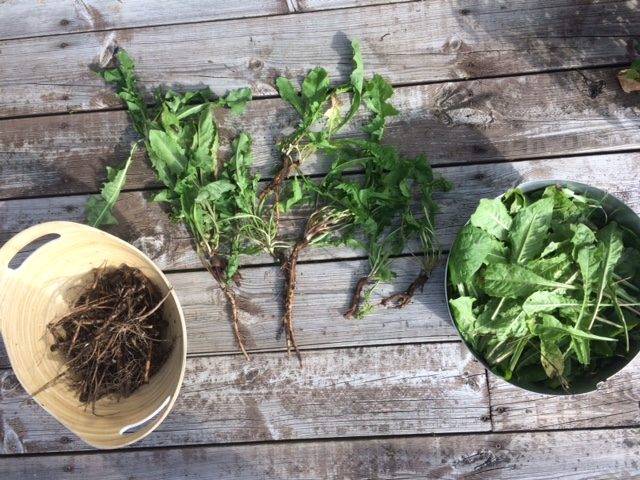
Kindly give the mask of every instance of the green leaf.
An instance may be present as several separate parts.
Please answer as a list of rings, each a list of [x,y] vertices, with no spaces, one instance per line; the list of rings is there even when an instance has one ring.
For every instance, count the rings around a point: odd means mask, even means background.
[[[625,342],[626,352],[628,353],[630,348],[629,331],[627,323],[626,318],[619,304],[615,285],[610,282],[608,285],[608,290],[614,305],[614,309],[623,326],[624,333],[625,337]]]
[[[552,198],[543,198],[524,208],[518,212],[514,218],[512,228],[509,232],[509,239],[511,247],[511,253],[513,261],[521,264],[538,257],[548,242],[549,237],[548,233],[552,215],[554,202]]]
[[[514,264],[508,264],[498,263],[488,265],[484,271],[483,282],[483,289],[489,296],[512,298],[527,297],[537,290],[552,289],[575,289],[574,286],[548,280],[521,266]]]
[[[476,299],[471,297],[461,297],[449,301],[454,319],[459,330],[470,345],[474,346],[476,342],[474,333],[476,320],[475,316],[473,313],[473,305]]]
[[[117,58],[119,63],[122,70],[126,72],[133,73],[134,69],[134,63],[132,59],[124,49],[119,49],[116,54],[116,58]]]
[[[603,248],[602,245],[594,246],[587,246],[580,249],[575,257],[580,270],[582,278],[584,296],[588,300],[590,293],[595,286],[597,278],[596,277],[597,273],[601,270],[601,266],[603,255]]]
[[[175,200],[175,195],[172,190],[167,189],[163,189],[165,190],[162,190],[153,197],[152,201],[155,202],[165,202],[170,203]]]
[[[558,242],[552,241],[547,244],[547,245],[543,250],[540,255],[541,259],[547,256],[552,253],[556,252],[559,249],[564,246],[564,242]]]
[[[364,86],[363,99],[366,105],[375,115],[371,122],[364,128],[375,140],[380,141],[383,135],[387,117],[397,115],[398,112],[392,104],[387,101],[393,96],[393,87],[385,79],[376,73],[371,80],[365,82]]]
[[[209,104],[208,108],[202,109],[199,117],[197,131],[194,139],[195,145],[194,158],[199,168],[213,172],[217,162],[217,152],[219,144],[218,133],[213,117],[212,109]]]
[[[564,357],[553,336],[542,334],[540,337],[540,357],[541,363],[546,373],[549,378],[562,377],[564,370]]]
[[[537,291],[530,295],[525,301],[523,305],[523,309],[527,315],[532,316],[538,313],[550,313],[557,309],[569,307],[576,307],[581,305],[575,299],[557,293],[546,291]]]
[[[584,328],[584,324],[589,305],[590,296],[595,286],[597,273],[601,268],[603,253],[603,246],[598,244],[598,247],[592,246],[586,246],[579,249],[576,255],[576,259],[581,273],[583,286],[582,289],[583,298],[578,317],[575,322],[576,329],[581,330]],[[571,344],[572,348],[576,354],[578,361],[584,365],[590,364],[590,348],[588,339],[577,338],[573,338]]]
[[[519,339],[515,347],[511,356],[507,373],[505,375],[505,380],[511,380],[513,373],[516,369],[519,361],[525,348],[530,341],[530,337],[526,336]]]
[[[303,194],[301,184],[299,179],[296,176],[291,182],[291,194],[286,200],[283,208],[283,212],[290,212],[292,208],[300,202],[303,198]]]
[[[213,202],[217,201],[224,193],[235,190],[235,185],[229,181],[222,179],[221,180],[217,180],[210,183],[201,188],[196,198],[196,202],[204,202],[208,201]]]
[[[637,59],[632,62],[630,66],[627,70],[625,76],[627,78],[631,80],[638,81],[640,81],[640,59]]]
[[[576,337],[572,337],[571,342],[571,348],[573,352],[574,352],[579,363],[583,365],[589,365],[591,360],[590,348],[590,343],[588,339]]]
[[[602,246],[601,261],[598,271],[594,289],[597,297],[596,304],[588,328],[591,329],[598,313],[606,287],[609,283],[615,267],[622,255],[624,247],[620,232],[615,222],[611,222],[606,227],[599,231],[597,238]]]
[[[511,217],[501,199],[494,199],[492,200],[482,199],[470,220],[472,225],[482,229],[500,240],[505,240],[512,223]]]
[[[183,120],[196,114],[201,112],[202,110],[211,108],[211,104],[208,102],[196,105],[189,105],[185,106],[176,113],[176,118],[179,120]]]
[[[508,189],[502,196],[502,200],[511,215],[514,215],[527,206],[529,203],[525,195],[521,190],[516,188]]]
[[[301,94],[305,106],[305,110],[314,113],[328,100],[328,94],[330,87],[330,81],[326,70],[320,67],[316,67],[308,73],[302,84]]]
[[[105,81],[115,84],[118,90],[118,96],[126,103],[129,114],[133,122],[135,130],[141,135],[145,135],[149,121],[147,113],[146,103],[142,95],[137,86],[134,63],[125,50],[119,49],[116,55],[118,66],[113,69],[103,71],[98,73]]]
[[[565,224],[576,222],[581,222],[587,219],[593,211],[593,206],[587,201],[586,197],[577,194],[569,189],[553,185],[546,188],[543,194],[543,198],[549,198],[554,201],[553,218],[554,222]]]
[[[545,323],[541,325],[537,325],[533,328],[533,332],[539,335],[546,333],[556,335],[556,338],[560,338],[564,335],[569,335],[575,338],[590,340],[612,342],[617,342],[617,340],[612,338],[592,334],[585,331],[576,329],[575,327],[563,325],[560,321],[549,315],[542,315],[542,319],[554,318],[555,322],[553,324]]]
[[[500,341],[504,341],[511,338],[516,338],[527,334],[528,330],[524,313],[520,305],[513,300],[492,298],[487,303],[483,311],[477,317],[476,328],[475,333],[496,337]]]
[[[297,94],[295,89],[290,80],[284,77],[278,77],[276,80],[276,85],[278,92],[282,99],[286,101],[293,106],[294,109],[302,116],[304,113],[304,108],[301,97]]]
[[[453,245],[449,261],[449,271],[451,281],[454,285],[467,282],[471,280],[473,276],[481,267],[490,253],[496,250],[496,245],[497,241],[484,231],[472,225],[468,224],[461,229]]]
[[[355,92],[361,92],[363,88],[364,78],[364,69],[360,45],[359,41],[354,39],[351,43],[353,55],[354,68],[350,76],[350,81],[353,88]]]
[[[186,158],[184,149],[177,144],[166,132],[154,129],[149,131],[149,142],[151,149],[151,160],[154,167],[158,173],[160,179],[167,185],[167,179],[182,173],[186,164]]]
[[[562,252],[558,254],[550,257],[536,259],[526,263],[524,266],[539,275],[549,280],[560,281],[568,274],[574,273],[574,268],[570,256],[566,253]]]
[[[573,246],[573,250],[572,250],[574,258],[576,258],[578,252],[582,247],[593,244],[596,240],[595,234],[590,228],[583,224],[577,224],[574,226],[572,226],[573,236],[571,239],[571,243]]]
[[[492,247],[484,261],[485,264],[498,263],[509,263],[509,252],[507,246],[500,242],[496,240],[492,240]]]
[[[85,215],[88,224],[94,227],[100,227],[104,225],[109,225],[116,224],[117,221],[111,212],[115,204],[126,181],[126,176],[138,146],[137,142],[132,144],[129,156],[122,167],[119,169],[114,169],[108,166],[108,181],[103,185],[100,195],[94,195],[89,198],[85,207]]]
[[[232,114],[241,114],[245,111],[247,103],[252,100],[252,93],[250,89],[246,87],[242,87],[244,88],[237,89],[230,92],[223,98],[221,100],[221,104],[231,109]]]

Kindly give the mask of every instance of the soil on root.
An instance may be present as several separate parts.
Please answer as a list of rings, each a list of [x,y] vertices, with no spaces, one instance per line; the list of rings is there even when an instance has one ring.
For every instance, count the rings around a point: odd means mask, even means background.
[[[407,288],[404,292],[395,293],[385,298],[381,301],[381,305],[400,309],[408,305],[418,290],[423,291],[425,285],[429,278],[429,273],[422,271],[411,284]]]
[[[364,289],[372,282],[369,276],[364,276],[359,279],[354,290],[349,308],[344,314],[344,317],[348,319],[351,318],[357,318],[360,316],[363,303],[365,299]]]

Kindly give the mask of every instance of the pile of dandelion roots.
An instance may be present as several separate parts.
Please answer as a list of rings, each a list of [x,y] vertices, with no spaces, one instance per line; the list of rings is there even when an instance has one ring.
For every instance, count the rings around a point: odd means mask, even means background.
[[[148,381],[162,366],[168,357],[172,343],[167,337],[167,323],[163,316],[161,307],[168,295],[163,297],[157,287],[137,268],[122,265],[118,267],[103,267],[92,270],[93,281],[83,288],[68,314],[48,325],[48,329],[53,337],[52,351],[63,356],[65,369],[56,379],[65,378],[82,403],[90,405],[95,413],[95,403],[106,396],[118,400],[129,396]]]

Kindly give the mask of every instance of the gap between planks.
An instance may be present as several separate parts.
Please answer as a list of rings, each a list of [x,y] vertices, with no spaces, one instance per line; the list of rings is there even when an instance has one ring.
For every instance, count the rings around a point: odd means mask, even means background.
[[[420,440],[446,438],[470,438],[482,436],[498,437],[503,436],[513,436],[531,434],[583,433],[616,432],[636,432],[640,434],[640,423],[623,426],[598,426],[566,429],[522,430],[512,430],[488,431],[482,430],[466,432],[445,432],[434,434],[427,434],[423,433],[396,435],[373,435],[367,436],[311,438],[307,439],[289,439],[224,443],[212,443],[192,444],[179,446],[167,445],[140,447],[132,446],[107,450],[87,450],[64,452],[2,453],[1,458],[6,459],[17,458],[26,460],[41,457],[58,457],[77,456],[90,457],[98,455],[141,454],[160,451],[203,449],[224,449],[230,447],[247,447],[276,446],[335,443],[366,442],[379,440],[392,442],[408,439]]]

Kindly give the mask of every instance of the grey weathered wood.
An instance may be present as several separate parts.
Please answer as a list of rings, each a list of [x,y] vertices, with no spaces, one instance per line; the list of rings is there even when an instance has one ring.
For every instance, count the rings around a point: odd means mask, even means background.
[[[288,358],[281,353],[256,355],[249,363],[240,356],[189,358],[182,390],[173,410],[155,433],[135,445],[139,447],[273,440],[451,432],[486,431],[490,429],[488,394],[484,370],[460,343],[447,343],[314,351],[306,353],[304,368],[300,368],[295,357]],[[19,453],[85,450],[89,448],[68,432],[25,394],[9,371],[3,371],[0,398],[2,420],[1,427],[5,453]]]
[[[624,369],[601,384],[596,392],[581,395],[563,396],[554,396],[535,394],[515,387],[490,374],[490,389],[491,393],[494,430],[554,429],[589,428],[634,425],[640,424],[640,358],[636,358]]]
[[[286,0],[244,0],[239,2],[223,0],[206,1],[200,0],[176,0],[164,1],[159,5],[143,0],[129,0],[125,1],[111,0],[106,1],[90,0],[19,0],[3,2],[0,20],[0,39],[21,38],[82,32],[86,32],[156,25],[178,24],[188,22],[206,21],[283,14],[289,11]]]
[[[333,78],[345,78],[350,68],[349,38],[360,38],[366,67],[385,75],[394,83],[412,83],[613,64],[627,61],[624,39],[640,34],[640,11],[625,1],[596,2],[569,0],[546,0],[534,3],[522,0],[497,5],[492,1],[453,0],[449,2],[427,1],[318,12],[309,14],[276,16],[183,25],[152,27],[0,41],[0,116],[7,116],[119,107],[120,101],[89,68],[108,61],[115,45],[126,48],[136,60],[143,87],[151,89],[162,83],[178,87],[205,85],[220,93],[232,88],[249,85],[257,96],[274,94],[273,80],[278,75],[300,76],[317,64],[327,67]]]
[[[637,97],[622,93],[615,77],[615,68],[583,72],[567,72],[397,88],[395,100],[402,114],[389,122],[387,141],[400,147],[407,156],[427,153],[433,164],[494,161],[636,148],[640,146],[640,110]],[[124,112],[100,112],[78,115],[63,115],[0,121],[0,198],[97,191],[105,177],[105,165],[119,165],[128,155],[129,145],[136,137]],[[254,139],[255,168],[264,176],[270,175],[279,161],[274,145],[298,119],[278,98],[252,102],[244,116],[221,115],[219,120],[227,139],[240,131],[248,131]],[[129,173],[127,189],[154,186],[154,176],[141,154]],[[308,173],[326,172],[327,160],[312,157],[304,167]],[[592,99],[584,76],[593,84],[602,83],[602,92]],[[363,119],[359,120],[346,134],[353,134]]]
[[[441,244],[445,248],[451,244],[458,230],[466,221],[480,199],[499,195],[507,189],[527,180],[550,179],[569,179],[597,186],[625,200],[633,208],[640,212],[640,201],[637,179],[640,174],[640,153],[624,153],[578,157],[471,165],[437,168],[438,172],[454,183],[453,191],[438,194],[436,198],[442,210],[437,219],[437,229]],[[108,230],[129,241],[144,251],[164,269],[201,268],[200,263],[191,245],[189,235],[184,227],[171,222],[161,205],[149,201],[153,193],[147,192],[128,192],[123,194],[115,212],[120,224]],[[16,233],[29,226],[49,220],[62,220],[83,221],[86,196],[77,195],[65,197],[39,198],[0,201],[0,244]],[[362,253],[344,248],[308,249],[304,256],[304,260],[353,257]],[[273,262],[269,257],[263,255],[244,259],[244,264]],[[295,225],[299,225],[300,218],[294,217],[282,226],[285,231],[291,232],[296,230]]]
[[[337,479],[422,479],[427,478],[450,479],[482,479],[529,480],[637,478],[640,474],[638,439],[640,431],[636,429],[612,429],[610,430],[505,434],[486,434],[355,440],[191,448],[74,455],[65,454],[46,456],[6,458],[0,464],[0,476],[6,480],[20,480],[32,478],[63,479],[67,480],[93,478],[105,480],[120,480],[123,474],[136,479],[170,480],[176,478],[231,480]]]
[[[197,0],[163,1],[161,7],[151,4],[146,0],[130,0],[126,1],[112,0],[105,1],[89,0],[23,0],[15,1],[5,0],[0,18],[0,40],[126,28],[200,22],[273,15],[350,7],[402,2],[411,0],[249,0],[238,1],[218,0]]]

